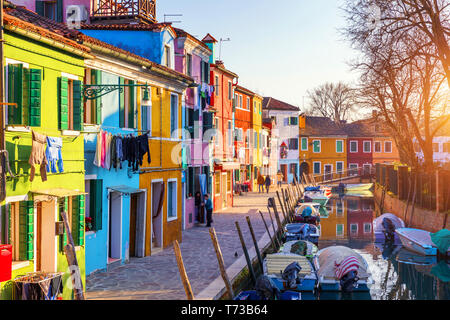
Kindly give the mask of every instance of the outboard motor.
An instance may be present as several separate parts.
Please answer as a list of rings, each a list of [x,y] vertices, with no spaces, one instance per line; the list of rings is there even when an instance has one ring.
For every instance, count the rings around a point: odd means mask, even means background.
[[[275,286],[270,278],[264,275],[263,275],[258,278],[255,286],[255,290],[262,300],[274,300],[279,299],[281,293],[280,293],[279,289]]]
[[[288,282],[288,288],[293,289],[300,283],[299,274],[302,268],[301,267],[298,263],[299,262],[293,262],[285,268],[282,275],[282,279]]]
[[[346,293],[348,293],[352,292],[355,286],[355,285],[359,279],[357,276],[357,271],[350,271],[341,278],[340,281],[341,290]]]
[[[387,218],[384,218],[382,222],[382,224],[384,228],[384,232],[385,238],[387,242],[394,242],[395,238],[395,230],[396,228],[391,219]]]

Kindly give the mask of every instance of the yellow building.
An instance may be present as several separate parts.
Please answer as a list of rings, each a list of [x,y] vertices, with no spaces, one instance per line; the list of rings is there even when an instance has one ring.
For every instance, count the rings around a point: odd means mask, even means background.
[[[262,113],[262,105],[263,97],[257,94],[256,93],[253,97],[252,123],[253,138],[251,139],[254,143],[249,146],[253,147],[252,160],[252,178],[253,184],[252,186],[254,191],[257,190],[257,179],[258,173],[265,174],[264,170],[262,170],[263,166],[263,146]]]
[[[316,176],[328,174],[328,179],[333,172],[344,172],[347,167],[347,137],[344,130],[330,119],[323,117],[316,117],[301,115],[299,123],[299,132],[300,144],[299,148],[300,162],[300,175],[307,174],[313,174]]]
[[[338,198],[333,198],[328,201],[327,207],[327,216],[323,216],[321,213],[320,229],[321,227],[321,235],[320,240],[344,240],[348,239],[347,220],[348,209],[345,200]]]

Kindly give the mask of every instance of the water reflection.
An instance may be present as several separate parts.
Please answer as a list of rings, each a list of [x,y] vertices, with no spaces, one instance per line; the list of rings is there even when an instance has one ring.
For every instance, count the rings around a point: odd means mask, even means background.
[[[379,215],[376,211],[373,197],[364,196],[346,195],[344,196],[336,196],[329,200],[328,206],[320,211],[321,217],[321,237],[319,241],[319,249],[335,245],[342,245],[350,247],[362,255],[369,265],[369,269],[375,282],[372,286],[370,292],[364,293],[354,293],[347,295],[337,292],[322,292],[316,293],[316,299],[327,300],[345,299],[358,300],[450,300],[450,261],[444,261],[438,262],[436,257],[423,257],[410,252],[400,246],[384,246],[373,242],[372,221]]]

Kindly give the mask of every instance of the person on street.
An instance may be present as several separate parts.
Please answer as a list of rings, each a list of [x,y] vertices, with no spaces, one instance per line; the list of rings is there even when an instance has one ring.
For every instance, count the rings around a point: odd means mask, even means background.
[[[196,192],[195,197],[195,204],[196,214],[195,219],[196,217],[196,223],[204,223],[204,204],[202,200],[201,194],[200,192]]]
[[[278,171],[277,176],[277,184],[280,189],[281,187],[282,182],[284,178],[284,177],[283,173],[280,171]]]
[[[259,192],[260,194],[263,187],[265,182],[264,177],[260,174],[258,174],[257,183],[259,187]]]
[[[265,180],[265,184],[267,193],[269,192],[269,189],[271,184],[271,180],[269,175],[267,175]]]
[[[206,218],[207,218],[207,222],[206,227],[211,227],[211,223],[213,222],[212,217],[213,209],[213,205],[211,199],[209,199],[209,195],[207,194],[204,196],[205,200],[205,208],[207,213]]]

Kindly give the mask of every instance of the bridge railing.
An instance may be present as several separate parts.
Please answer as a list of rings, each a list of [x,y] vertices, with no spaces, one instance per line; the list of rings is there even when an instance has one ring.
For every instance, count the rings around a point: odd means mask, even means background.
[[[331,172],[325,172],[321,174],[311,174],[303,176],[303,182],[315,184],[336,183],[354,178],[359,178],[366,179],[375,178],[375,168],[371,167],[370,169],[368,168],[361,167],[357,168],[352,168],[344,170],[337,171]]]

